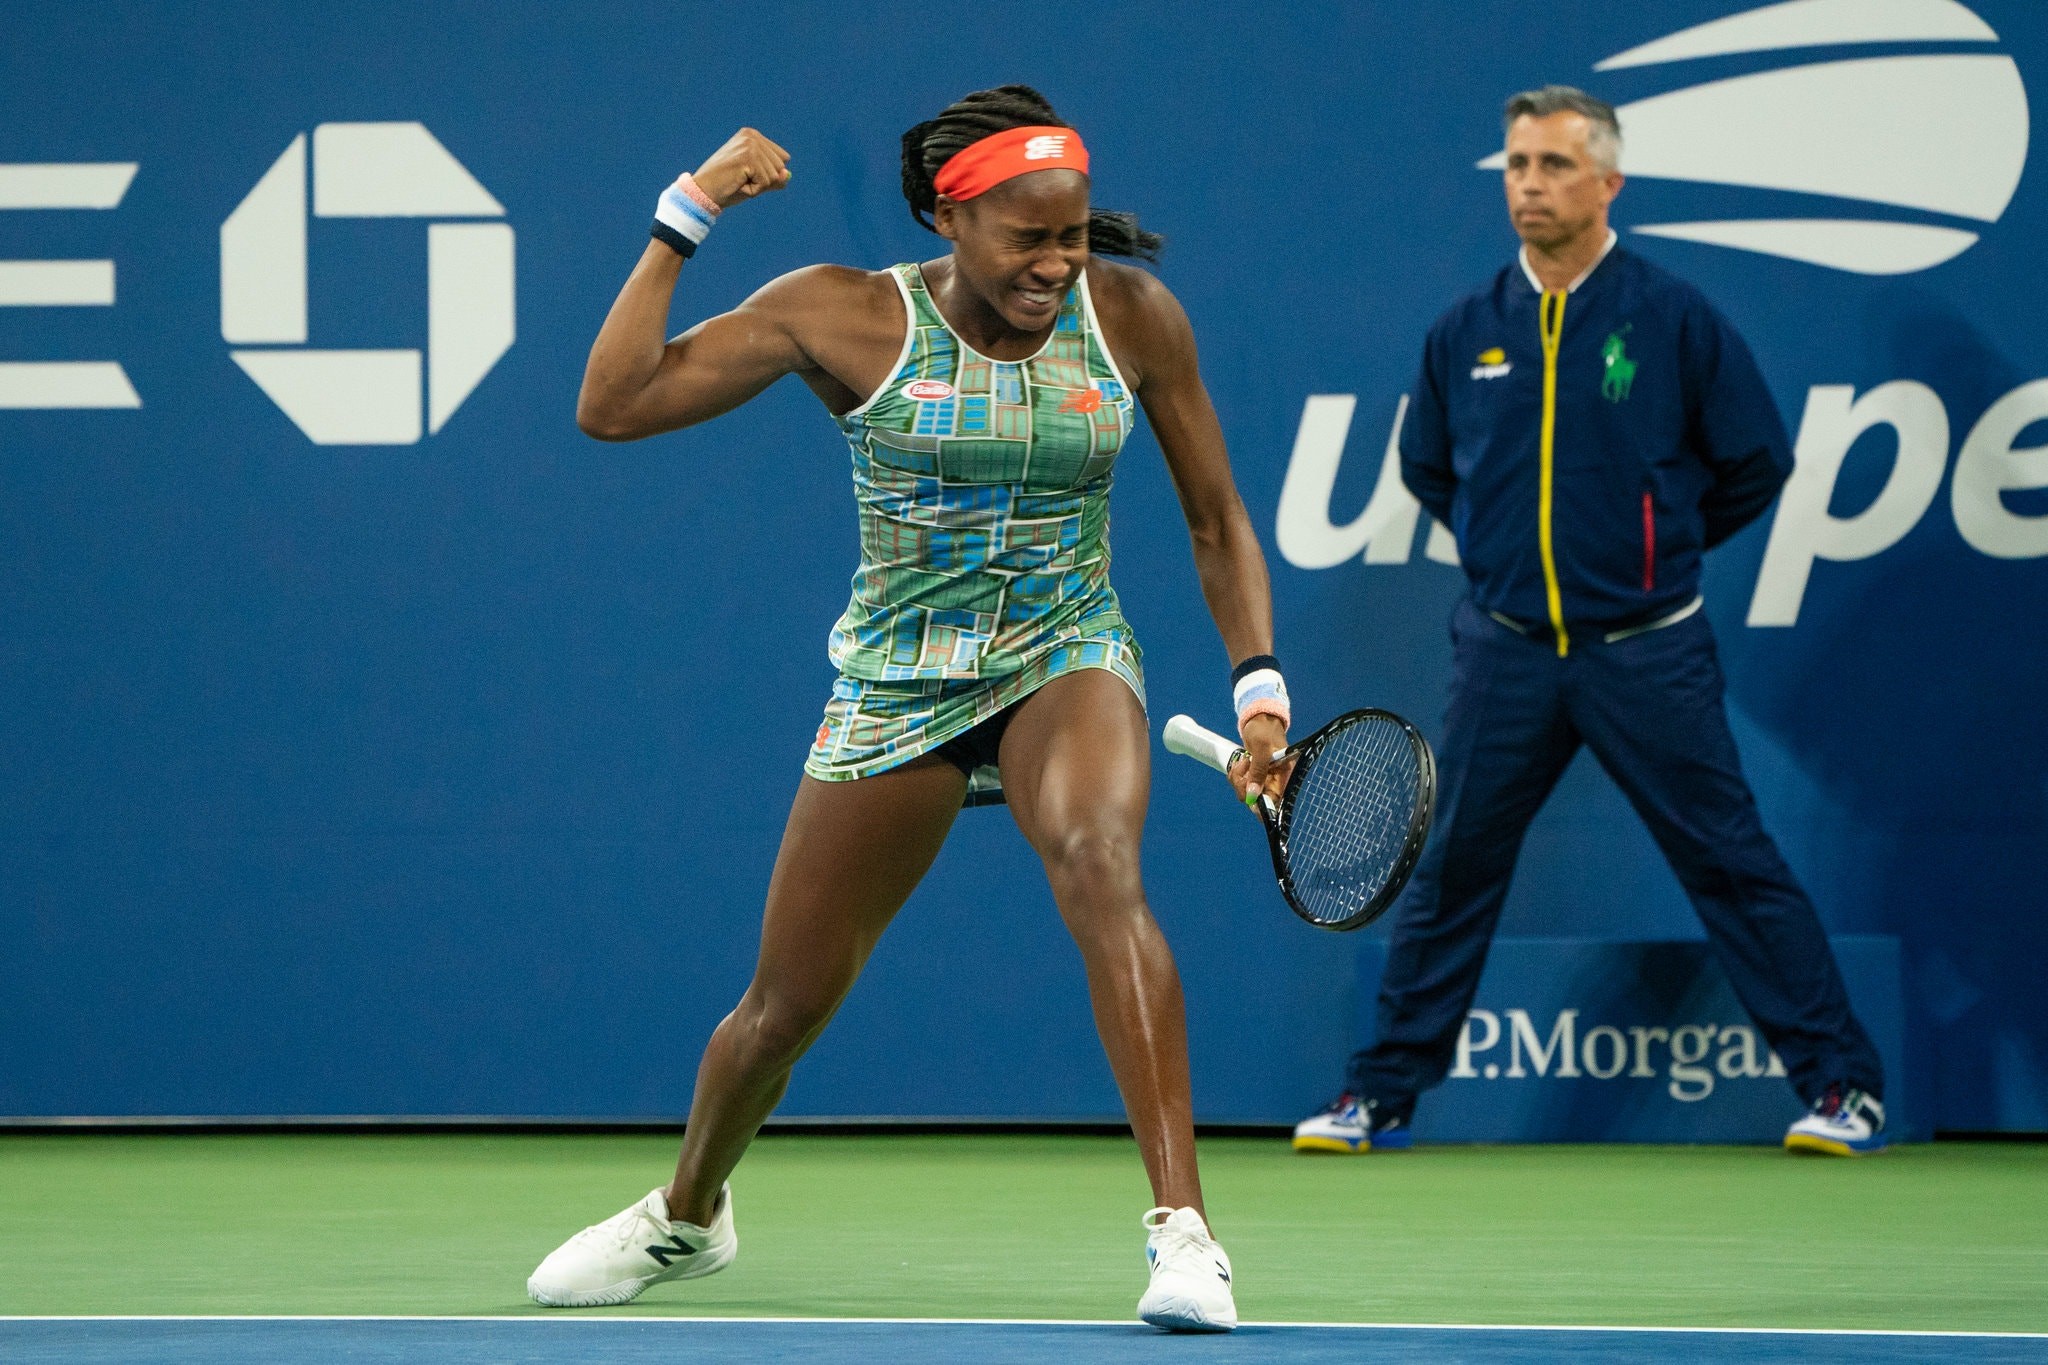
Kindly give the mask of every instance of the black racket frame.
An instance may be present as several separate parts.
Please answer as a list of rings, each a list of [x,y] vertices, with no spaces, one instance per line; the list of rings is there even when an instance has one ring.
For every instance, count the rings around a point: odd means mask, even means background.
[[[1361,708],[1343,713],[1285,751],[1296,761],[1279,798],[1277,813],[1265,799],[1257,807],[1267,835],[1276,879],[1289,906],[1300,918],[1319,928],[1341,933],[1366,926],[1384,914],[1404,888],[1422,852],[1432,822],[1437,788],[1434,754],[1421,732],[1402,716],[1377,708]],[[1331,921],[1313,917],[1300,899],[1287,859],[1287,837],[1295,799],[1320,750],[1339,732],[1365,719],[1392,720],[1407,738],[1418,763],[1418,797],[1411,812],[1409,827],[1393,870],[1379,893],[1359,911],[1341,920]]]

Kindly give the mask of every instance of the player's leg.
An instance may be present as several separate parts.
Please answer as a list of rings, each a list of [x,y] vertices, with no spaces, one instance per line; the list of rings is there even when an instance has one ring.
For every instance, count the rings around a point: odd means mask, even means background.
[[[1124,681],[1104,670],[1083,670],[1053,680],[1020,704],[1001,741],[1000,762],[1005,796],[1021,830],[1043,860],[1058,908],[1083,956],[1095,1019],[1143,1158],[1157,1207],[1145,1214],[1152,1279],[1137,1309],[1142,1320],[1174,1330],[1227,1330],[1237,1324],[1228,1259],[1208,1232],[1196,1164],[1182,992],[1173,957],[1146,904],[1139,871],[1139,844],[1150,785],[1148,736],[1143,709]]]
[[[716,1029],[700,1062],[686,1133],[674,1180],[621,1213],[576,1235],[542,1262],[527,1285],[533,1298],[548,1306],[589,1306],[627,1302],[656,1281],[708,1274],[731,1262],[737,1246],[727,1177],[786,1087],[791,1068],[836,1011],[887,924],[931,864],[961,804],[967,778],[943,759],[921,759],[876,776],[835,784],[805,776],[794,801],[769,887],[755,977],[737,1006]]]
[[[1784,1062],[1795,1090],[1810,1104],[1822,1100],[1831,1085],[1882,1096],[1881,1060],[1854,1014],[1823,927],[1811,903],[1765,830],[1742,770],[1725,712],[1723,677],[1707,619],[1700,616],[1607,646],[1590,646],[1570,702],[1574,721],[1649,828],[1684,887],[1741,1002]]]
[[[1002,739],[1000,761],[1005,797],[1020,830],[1044,863],[1058,909],[1082,954],[1095,1019],[1159,1205],[1203,1209],[1194,1149],[1182,989],[1170,950],[1148,909],[1140,879],[1139,847],[1149,790],[1149,747],[1144,712],[1128,685],[1111,672],[1088,668],[1052,680],[1020,704]]]
[[[785,1089],[792,1066],[829,1023],[891,919],[928,870],[961,806],[966,777],[952,764],[929,757],[856,782],[828,782],[802,777],[770,879],[755,977],[736,1007],[715,1030],[700,1062],[686,1133],[668,1198],[677,1215],[697,1223],[710,1214],[724,1182]]]
[[[1467,603],[1453,617],[1454,671],[1442,743],[1438,750],[1439,798],[1430,844],[1396,907],[1379,991],[1375,1042],[1353,1057],[1346,1079],[1350,1094],[1373,1102],[1381,1123],[1404,1120],[1418,1095],[1441,1081],[1453,1059],[1457,1038],[1473,999],[1526,830],[1576,751],[1578,741],[1559,704],[1560,661],[1547,641],[1524,638]]]

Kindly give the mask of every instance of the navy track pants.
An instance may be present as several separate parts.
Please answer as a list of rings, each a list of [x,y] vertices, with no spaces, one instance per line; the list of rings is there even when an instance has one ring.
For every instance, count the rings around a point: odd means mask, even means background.
[[[1453,613],[1454,672],[1439,763],[1439,806],[1429,846],[1397,906],[1378,1000],[1376,1041],[1350,1058],[1347,1088],[1398,1114],[1444,1078],[1473,1000],[1526,830],[1582,742],[1589,747],[1647,825],[1694,907],[1735,992],[1785,1066],[1794,1089],[1809,1104],[1834,1082],[1882,1095],[1881,1061],[1856,1017],[1817,914],[1765,830],[1741,768],[1724,709],[1724,682],[1712,633],[1703,613],[1610,644],[1588,629],[1561,659],[1551,638],[1524,636],[1466,600]]]

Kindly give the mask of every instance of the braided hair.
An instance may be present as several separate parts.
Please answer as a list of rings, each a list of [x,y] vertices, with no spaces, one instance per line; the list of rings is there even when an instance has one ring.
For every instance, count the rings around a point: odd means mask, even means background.
[[[930,216],[936,207],[935,175],[948,160],[972,143],[1012,128],[1035,126],[1068,127],[1039,92],[1029,86],[1014,84],[971,93],[942,111],[938,117],[915,125],[902,136],[902,188],[913,218],[927,230],[935,230]],[[1155,260],[1164,244],[1163,236],[1140,228],[1135,214],[1099,209],[1090,209],[1088,243],[1090,251]]]

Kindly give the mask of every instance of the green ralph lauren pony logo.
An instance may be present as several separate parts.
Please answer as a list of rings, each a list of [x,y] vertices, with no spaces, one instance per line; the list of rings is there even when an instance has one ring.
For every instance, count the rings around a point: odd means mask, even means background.
[[[1602,386],[1603,395],[1609,402],[1618,403],[1628,399],[1638,364],[1627,356],[1623,339],[1633,324],[1625,324],[1621,329],[1610,334],[1601,347],[1605,374]]]

